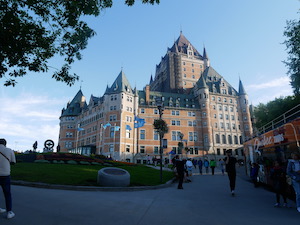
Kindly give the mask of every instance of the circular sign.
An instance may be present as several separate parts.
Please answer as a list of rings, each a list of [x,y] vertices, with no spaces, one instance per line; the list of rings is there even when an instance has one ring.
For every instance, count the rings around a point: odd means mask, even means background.
[[[44,147],[48,149],[52,149],[54,146],[54,142],[51,140],[46,140],[44,144]]]

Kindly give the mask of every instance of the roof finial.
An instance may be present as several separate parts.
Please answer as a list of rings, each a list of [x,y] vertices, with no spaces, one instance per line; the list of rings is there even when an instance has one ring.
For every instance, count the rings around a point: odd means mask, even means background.
[[[82,79],[80,85],[80,91],[82,86],[83,81]]]
[[[182,34],[182,25],[180,25],[180,34]]]

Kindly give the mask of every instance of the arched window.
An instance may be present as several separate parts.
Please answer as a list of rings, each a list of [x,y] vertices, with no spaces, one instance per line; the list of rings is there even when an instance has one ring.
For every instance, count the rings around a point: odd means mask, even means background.
[[[222,135],[222,140],[223,144],[226,144],[226,136],[224,135]]]
[[[232,144],[232,136],[230,135],[228,135],[228,143],[231,144]]]
[[[217,134],[215,135],[216,143],[220,144],[218,143],[220,143],[220,138],[219,134]]]

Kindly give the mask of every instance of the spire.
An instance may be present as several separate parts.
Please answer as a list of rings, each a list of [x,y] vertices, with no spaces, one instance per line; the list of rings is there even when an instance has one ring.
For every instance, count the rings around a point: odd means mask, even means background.
[[[206,49],[204,45],[203,56],[204,64],[205,68],[210,67],[210,61],[206,52]]]
[[[239,95],[246,95],[246,92],[244,88],[241,80],[239,80]]]
[[[208,88],[208,87],[204,78],[204,77],[203,73],[197,82],[197,87],[200,89],[204,88]]]
[[[204,47],[203,54],[203,58],[206,59],[208,59],[208,54],[207,56],[205,45]]]
[[[151,73],[150,81],[149,84],[151,85],[153,81],[153,78]]]

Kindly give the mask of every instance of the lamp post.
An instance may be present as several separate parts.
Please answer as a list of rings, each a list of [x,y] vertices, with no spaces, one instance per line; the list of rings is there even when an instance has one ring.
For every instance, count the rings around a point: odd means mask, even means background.
[[[158,129],[160,141],[160,151],[159,149],[160,157],[160,181],[162,184],[162,166],[163,158],[162,160],[163,156],[162,157],[163,149],[163,142],[164,132],[161,128],[159,131]],[[160,98],[156,98],[156,103],[159,113],[159,119],[162,120],[163,110],[164,112],[163,104],[161,96]]]

